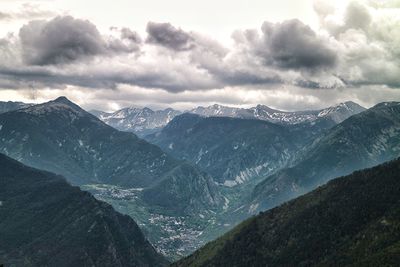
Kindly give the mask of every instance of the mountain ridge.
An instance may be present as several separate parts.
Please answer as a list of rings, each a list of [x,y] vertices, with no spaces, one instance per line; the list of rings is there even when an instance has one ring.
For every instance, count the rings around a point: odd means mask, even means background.
[[[169,108],[162,110],[153,110],[146,107],[142,108],[132,107],[128,107],[116,111],[111,113],[102,112],[100,111],[91,111],[91,113],[95,115],[100,119],[111,126],[119,130],[124,131],[128,131],[136,133],[140,136],[144,136],[157,131],[164,126],[173,118],[182,112]]]
[[[10,111],[12,111],[23,108],[33,105],[33,104],[26,103],[22,102],[17,102],[11,101],[3,102],[5,101],[0,101],[0,113],[4,113]]]
[[[247,119],[255,119],[284,124],[296,124],[306,122],[312,122],[322,117],[331,117],[337,124],[350,115],[346,113],[353,114],[366,110],[356,103],[351,101],[347,101],[327,108],[317,110],[295,111],[282,111],[260,104],[254,107],[248,108],[239,108],[215,104],[206,107],[200,106],[182,112],[171,108],[167,108],[163,110],[153,110],[149,108],[129,107],[125,108],[109,113],[96,110],[90,112],[118,130],[134,132],[142,137],[159,131],[173,119],[178,116],[184,113],[191,113],[206,117],[227,117]]]

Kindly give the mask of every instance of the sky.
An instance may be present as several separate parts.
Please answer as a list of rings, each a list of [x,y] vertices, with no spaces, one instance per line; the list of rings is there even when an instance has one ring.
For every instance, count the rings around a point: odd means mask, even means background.
[[[38,103],[50,100],[63,95],[85,108],[110,111],[129,106],[148,107],[156,109],[171,107],[182,110],[201,105],[219,104],[246,107],[262,104],[284,110],[300,110],[321,108],[350,100],[369,107],[383,101],[400,101],[400,0],[331,1],[319,0],[282,0],[278,1],[250,0],[189,1],[179,0],[162,1],[158,0],[135,1],[129,0],[100,1],[88,0],[0,0],[0,101],[20,101]]]

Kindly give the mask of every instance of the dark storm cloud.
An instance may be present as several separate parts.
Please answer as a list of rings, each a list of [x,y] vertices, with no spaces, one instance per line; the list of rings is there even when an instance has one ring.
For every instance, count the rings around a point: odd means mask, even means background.
[[[100,34],[96,26],[87,20],[76,19],[70,16],[59,16],[49,21],[32,21],[21,28],[19,34],[22,50],[22,56],[25,62],[30,65],[46,65],[70,63],[79,59],[113,52],[117,53],[122,52],[130,53],[139,49],[140,37],[135,33],[126,28],[121,29],[119,38],[114,37],[106,38]]]
[[[105,48],[105,43],[95,25],[90,22],[85,20],[75,19],[69,15],[64,17],[57,17],[49,21],[34,21],[22,27],[19,34],[23,51],[22,55],[26,63],[33,65],[43,65],[67,63],[76,60],[81,57],[88,56],[92,56],[98,54],[103,53]]]
[[[173,50],[178,51],[190,50],[194,46],[193,41],[193,37],[186,32],[180,29],[175,27],[169,23],[163,23],[149,22],[146,29],[148,34],[146,42],[166,47]]]
[[[265,63],[268,65],[274,65],[281,68],[304,69],[329,68],[335,66],[337,60],[337,56],[334,50],[327,45],[326,41],[317,36],[315,32],[308,26],[297,20],[290,20],[275,24],[267,22],[263,24],[262,28],[264,43],[263,51],[260,51],[261,55],[265,57]]]

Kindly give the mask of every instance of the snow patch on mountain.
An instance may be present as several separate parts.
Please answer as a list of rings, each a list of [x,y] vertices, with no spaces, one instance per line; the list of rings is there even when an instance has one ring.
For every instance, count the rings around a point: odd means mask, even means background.
[[[322,110],[300,111],[296,111],[292,112],[276,110],[264,105],[258,105],[249,109],[243,108],[230,107],[216,104],[206,107],[199,106],[199,107],[183,112],[169,108],[162,110],[153,110],[149,108],[144,108],[130,107],[119,110],[112,113],[108,113],[94,110],[90,112],[107,124],[119,130],[133,132],[143,137],[149,134],[155,133],[161,129],[177,116],[183,113],[190,113],[205,117],[227,117],[247,119],[254,119],[267,121],[275,123],[286,124],[297,124],[307,122],[311,123],[320,118],[329,118],[339,123],[349,117],[365,110],[366,109],[353,102],[348,101]]]
[[[290,124],[297,124],[305,122],[313,122],[319,118],[328,117],[332,119],[337,123],[339,123],[349,117],[365,110],[366,109],[353,102],[349,101],[321,110],[299,111],[292,112],[276,110],[264,105],[259,105],[248,109],[242,108],[228,107],[215,104],[208,107],[198,107],[189,111],[191,113],[206,117],[229,117],[247,119],[255,119],[267,121],[275,123]]]
[[[157,110],[155,111],[149,108],[143,108],[129,107],[110,113],[103,112],[97,111],[91,111],[92,114],[96,116],[104,122],[109,125],[119,130],[133,132],[139,135],[145,135],[163,127],[170,122],[173,118],[182,112],[169,108],[164,110]]]

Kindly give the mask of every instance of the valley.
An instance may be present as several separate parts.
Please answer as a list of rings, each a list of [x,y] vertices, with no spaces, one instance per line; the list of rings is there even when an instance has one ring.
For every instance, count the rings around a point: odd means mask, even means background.
[[[128,189],[106,184],[81,185],[82,189],[91,193],[98,199],[111,204],[117,211],[128,215],[134,219],[147,237],[157,250],[171,260],[176,260],[194,251],[204,244],[208,239],[203,238],[203,234],[208,225],[216,223],[212,215],[208,214],[207,217],[203,216],[179,216],[171,214],[167,214],[164,210],[153,207],[141,200],[140,191],[143,189]]]

